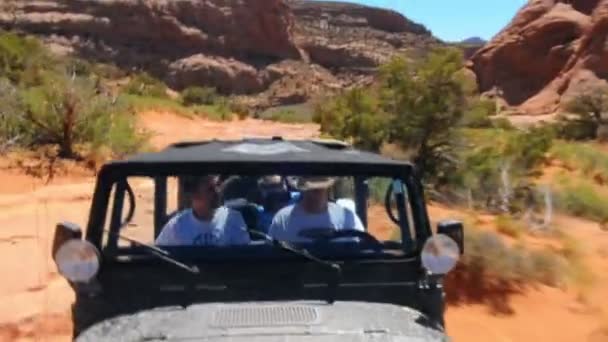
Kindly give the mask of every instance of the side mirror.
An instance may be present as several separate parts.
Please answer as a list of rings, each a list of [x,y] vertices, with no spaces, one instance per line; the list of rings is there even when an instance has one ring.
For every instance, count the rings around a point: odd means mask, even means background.
[[[74,239],[81,240],[82,238],[82,231],[80,226],[74,223],[68,222],[63,222],[56,225],[52,248],[52,256],[55,260],[55,255],[57,251],[66,241]]]
[[[464,230],[462,221],[450,220],[446,220],[438,223],[437,228],[437,233],[443,234],[448,236],[454,240],[457,244],[460,250],[460,253],[463,254],[464,252]]]

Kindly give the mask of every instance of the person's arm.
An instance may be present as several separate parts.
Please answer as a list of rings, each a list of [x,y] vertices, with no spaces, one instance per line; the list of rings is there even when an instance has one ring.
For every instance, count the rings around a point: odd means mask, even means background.
[[[179,239],[178,239],[176,230],[177,228],[177,218],[179,215],[172,219],[164,226],[159,235],[156,239],[155,242],[156,245],[165,246],[170,246],[179,245],[180,243]]]
[[[227,228],[227,232],[229,235],[227,240],[229,245],[245,245],[250,243],[250,238],[249,234],[247,230],[247,226],[240,212],[234,210],[230,210],[229,215],[229,223]]]
[[[361,231],[365,231],[365,228],[361,220],[355,212],[347,208],[343,208],[345,216],[345,229],[349,229]]]
[[[285,212],[283,209],[276,213],[273,219],[268,231],[268,235],[276,239],[281,240],[285,239],[285,233],[286,229],[285,224]]]
[[[366,231],[366,229],[361,220],[356,213],[357,212],[352,212],[354,217],[354,229],[357,230],[362,231]]]

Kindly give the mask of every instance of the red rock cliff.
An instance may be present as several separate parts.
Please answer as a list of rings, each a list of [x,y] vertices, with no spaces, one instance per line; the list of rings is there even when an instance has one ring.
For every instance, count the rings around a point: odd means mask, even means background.
[[[608,0],[532,0],[522,8],[508,26],[471,58],[470,67],[476,74],[481,92],[497,90],[510,106],[518,106],[522,111],[537,114],[555,112],[571,96],[596,84],[606,82],[608,76]]]

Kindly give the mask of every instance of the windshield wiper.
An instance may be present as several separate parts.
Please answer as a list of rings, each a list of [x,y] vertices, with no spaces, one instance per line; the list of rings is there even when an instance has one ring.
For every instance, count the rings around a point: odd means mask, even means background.
[[[328,283],[328,296],[327,301],[330,305],[335,301],[336,293],[342,277],[342,269],[339,264],[321,259],[311,254],[305,249],[299,248],[285,241],[276,239],[265,233],[255,230],[247,230],[251,234],[260,237],[271,243],[276,248],[284,250],[314,262],[332,271],[333,276]]]
[[[158,258],[168,263],[194,274],[199,274],[200,270],[195,266],[191,266],[183,263],[170,255],[170,253],[165,250],[149,244],[145,243],[139,241],[117,233],[113,233],[107,230],[103,230],[108,234],[111,235],[135,245],[142,247],[149,254]]]

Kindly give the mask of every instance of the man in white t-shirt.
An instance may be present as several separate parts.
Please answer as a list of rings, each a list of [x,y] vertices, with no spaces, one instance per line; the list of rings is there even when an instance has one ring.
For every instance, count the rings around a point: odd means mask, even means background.
[[[335,183],[333,179],[325,177],[305,177],[299,179],[297,187],[302,191],[302,200],[294,205],[290,205],[280,210],[275,216],[269,230],[269,235],[279,240],[293,242],[306,242],[311,240],[298,235],[302,230],[318,228],[329,228],[337,230],[355,230],[364,231],[365,229],[361,221],[354,211],[337,204],[329,202],[328,197],[328,190]]]
[[[213,246],[243,245],[249,243],[250,239],[244,219],[239,212],[220,205],[218,178],[214,176],[206,176],[198,179],[194,185],[192,192],[191,209],[187,209],[179,213],[168,222],[162,230],[155,243],[162,246],[182,246],[186,245]]]

